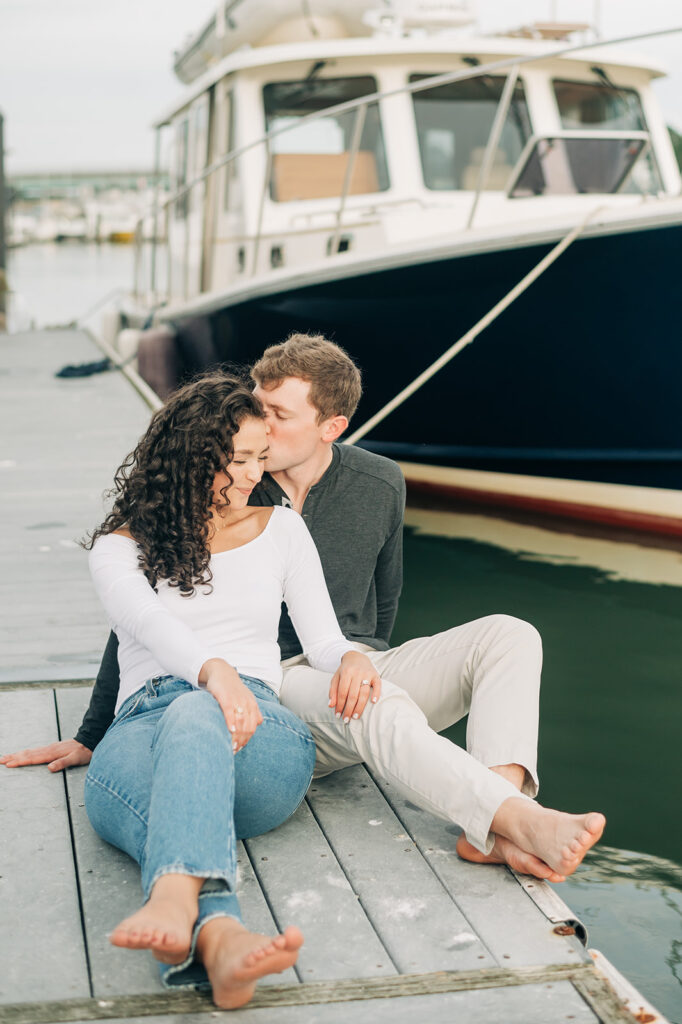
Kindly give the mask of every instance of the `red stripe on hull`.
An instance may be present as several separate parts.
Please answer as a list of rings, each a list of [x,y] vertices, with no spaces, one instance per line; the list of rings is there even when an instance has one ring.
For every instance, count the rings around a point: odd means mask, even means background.
[[[520,508],[554,516],[604,524],[616,527],[624,527],[648,533],[682,537],[682,517],[663,516],[630,510],[576,503],[569,501],[482,490],[441,483],[412,480],[407,478],[408,492],[440,495],[472,503],[502,507]]]

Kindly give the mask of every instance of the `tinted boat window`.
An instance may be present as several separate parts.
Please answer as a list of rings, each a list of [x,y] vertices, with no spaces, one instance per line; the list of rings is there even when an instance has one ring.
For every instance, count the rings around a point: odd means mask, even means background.
[[[436,190],[476,189],[483,156],[506,79],[501,76],[484,76],[414,93],[413,100],[425,187]],[[507,186],[513,168],[531,132],[531,127],[523,84],[517,81],[494,161],[485,186],[487,190],[502,190]],[[411,74],[410,83],[422,81],[432,75]]]
[[[625,131],[629,130],[648,131],[639,95],[636,90],[609,85],[604,82],[583,82],[563,80],[554,80],[553,86],[562,126],[566,129],[616,130]],[[651,152],[637,163],[630,179],[623,189],[624,192],[655,191],[660,188],[660,180],[653,156]]]
[[[558,195],[592,193],[613,193],[624,190],[644,145],[644,140],[629,138],[563,138],[547,137],[538,140],[526,160],[509,192],[511,198],[520,198],[535,195]]]
[[[579,129],[585,127],[608,130],[647,130],[638,94],[634,90],[612,88],[604,84],[554,80],[553,85],[561,120],[562,127],[568,129]]]
[[[377,91],[376,81],[372,76],[337,79],[319,78],[267,84],[263,91],[267,131],[292,125],[291,129],[276,137],[271,141],[272,163],[270,193],[272,200],[285,201],[339,196],[342,191],[353,137],[356,111],[320,117],[312,122],[297,127],[296,122],[304,116]],[[374,103],[368,107],[350,182],[350,194],[372,193],[385,190],[390,187],[378,104]]]

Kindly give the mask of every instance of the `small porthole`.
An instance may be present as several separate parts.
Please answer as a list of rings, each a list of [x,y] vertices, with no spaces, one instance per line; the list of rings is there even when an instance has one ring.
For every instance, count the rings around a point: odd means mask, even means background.
[[[284,265],[284,253],[282,245],[272,245],[270,252],[270,263],[272,268],[275,269]]]
[[[242,245],[237,252],[237,260],[238,272],[243,272],[245,268],[246,264],[246,253],[245,249]]]
[[[338,240],[334,248],[334,253],[348,252],[351,248],[352,236],[348,235],[342,235]],[[334,236],[331,236],[327,241],[327,255],[332,255],[332,247],[334,243]]]

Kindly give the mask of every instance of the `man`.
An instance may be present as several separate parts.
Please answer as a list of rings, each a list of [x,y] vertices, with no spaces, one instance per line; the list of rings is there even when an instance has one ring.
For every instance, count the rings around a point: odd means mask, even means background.
[[[302,515],[318,547],[330,595],[343,633],[369,655],[383,681],[380,702],[362,714],[371,687],[347,692],[333,679],[307,665],[289,618],[283,608],[279,639],[285,673],[280,700],[309,724],[316,742],[318,776],[361,761],[440,817],[458,821],[451,811],[453,793],[471,792],[472,811],[513,792],[531,797],[537,793],[536,751],[541,648],[538,632],[529,624],[505,615],[493,615],[390,649],[389,642],[402,583],[402,531],[405,489],[400,469],[390,460],[338,442],[357,406],[361,392],[360,372],[343,350],[320,336],[293,335],[284,343],[269,347],[252,370],[256,394],[265,407],[269,432],[268,472],[250,497],[253,505],[289,505]],[[111,634],[88,711],[75,739],[1,758],[9,767],[48,762],[52,772],[87,762],[112,719],[118,686],[117,641]],[[461,836],[456,847],[461,857],[510,863],[518,870],[559,881],[559,873],[506,839],[496,838],[494,849],[484,854]],[[468,714],[467,753],[430,732],[426,750],[426,725],[439,732]],[[470,773],[472,758],[491,769],[482,788],[480,768]],[[414,703],[422,710],[418,730],[414,726]]]

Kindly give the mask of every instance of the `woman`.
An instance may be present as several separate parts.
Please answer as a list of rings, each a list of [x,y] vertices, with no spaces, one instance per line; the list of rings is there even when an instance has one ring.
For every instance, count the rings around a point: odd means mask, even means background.
[[[241,923],[235,891],[236,839],[265,832],[284,821],[301,802],[312,775],[315,753],[309,729],[276,700],[281,677],[277,632],[281,603],[284,599],[310,663],[328,672],[337,668],[342,684],[361,689],[355,713],[380,695],[380,681],[370,662],[343,638],[335,618],[314,544],[299,516],[289,509],[249,507],[249,494],[262,475],[268,444],[262,408],[245,385],[219,372],[200,379],[176,392],[153,418],[147,432],[116,473],[113,510],[90,538],[90,565],[95,586],[118,636],[121,679],[115,720],[94,753],[86,779],[86,810],[98,834],[140,862],[146,904],[113,931],[111,942],[129,948],[150,948],[161,963],[166,985],[210,983],[215,1004],[226,1009],[242,1005],[251,998],[258,978],[294,964],[303,938],[295,927],[272,939],[250,933]]]

